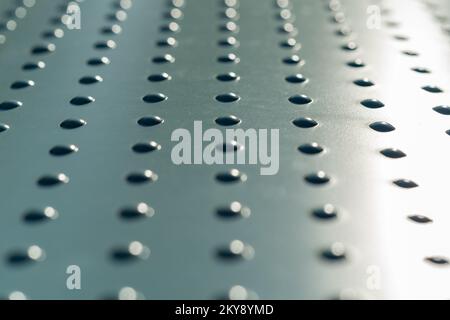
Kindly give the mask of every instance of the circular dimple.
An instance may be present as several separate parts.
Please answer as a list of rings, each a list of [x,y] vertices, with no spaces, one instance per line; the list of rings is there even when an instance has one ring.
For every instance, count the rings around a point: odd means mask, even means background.
[[[89,96],[77,96],[79,97],[75,97],[69,101],[73,105],[80,106],[89,104],[95,101],[95,100],[93,97]]]
[[[68,145],[62,145],[56,146],[50,149],[49,153],[54,156],[65,156],[78,151],[79,150],[78,147],[72,144]]]
[[[6,111],[14,109],[22,106],[23,105],[22,102],[18,101],[5,101],[1,103],[0,104],[0,110],[2,111]]]
[[[336,31],[336,33],[339,37],[340,36],[346,37],[351,35],[352,33],[352,29],[348,26],[344,26],[340,28]]]
[[[299,49],[300,47],[300,45],[298,45],[296,40],[294,38],[290,38],[285,40],[284,40],[280,42],[280,46],[283,48],[287,48],[292,49],[290,48],[295,48]]]
[[[11,253],[8,258],[9,263],[14,264],[22,264],[41,261],[45,259],[45,253],[43,249],[36,245],[32,245],[25,250],[19,250]]]
[[[450,115],[450,106],[445,105],[441,105],[441,106],[434,107],[433,110],[443,115]]]
[[[47,221],[56,219],[58,217],[58,213],[54,208],[50,207],[47,207],[42,210],[32,210],[30,211],[25,213],[23,217],[23,220],[28,223],[34,223],[32,224],[45,222]]]
[[[431,71],[429,69],[421,67],[415,67],[413,68],[412,69],[412,70],[418,73],[427,74],[431,73]]]
[[[292,121],[293,124],[297,127],[306,129],[316,127],[318,124],[318,122],[311,118],[305,117],[301,117]]]
[[[394,39],[401,41],[408,41],[409,39],[409,37],[404,35],[394,35]]]
[[[408,179],[397,179],[399,180],[395,180],[393,183],[399,187],[406,189],[410,189],[418,187],[419,185],[413,181]]]
[[[218,57],[218,62],[225,63],[239,63],[240,59],[235,54],[231,53],[228,54],[223,56]]]
[[[243,206],[240,202],[235,201],[230,204],[230,205],[222,207],[218,209],[217,210],[217,215],[223,218],[231,219],[232,218],[247,218],[251,215],[251,210],[247,207]]]
[[[168,37],[168,38],[157,41],[157,46],[164,47],[174,47],[178,44],[177,43],[176,39],[172,37]]]
[[[347,257],[347,251],[345,247],[342,243],[333,243],[329,248],[325,249],[321,252],[321,256],[326,260],[336,262],[345,260]]]
[[[290,34],[292,35],[296,33],[297,31],[297,30],[293,24],[288,22],[289,23],[285,23],[277,29],[281,33]]]
[[[145,127],[151,127],[162,124],[164,121],[163,119],[157,116],[147,116],[139,119],[137,122],[140,126]]]
[[[146,260],[150,255],[150,249],[138,241],[132,241],[125,247],[119,247],[112,250],[112,259],[123,262],[136,260],[139,259]]]
[[[294,74],[296,75],[292,75],[285,78],[286,81],[290,83],[303,83],[307,81],[307,77],[306,79],[302,74]]]
[[[376,109],[381,108],[385,106],[382,102],[376,99],[368,99],[361,101],[361,104],[366,107],[372,109]]]
[[[253,247],[245,243],[240,240],[232,240],[228,245],[223,247],[218,250],[218,257],[222,259],[230,261],[235,260],[241,260],[239,259],[249,260],[253,258],[255,253]]]
[[[297,55],[293,55],[282,59],[283,63],[291,65],[301,64],[302,65],[304,64],[304,60],[303,60]]]
[[[446,134],[450,136],[450,130],[448,130],[447,129]]]
[[[46,65],[45,64],[44,62],[40,61],[38,62],[33,62],[27,63],[22,66],[22,69],[28,71],[39,69],[44,69]]]
[[[223,32],[227,32],[238,33],[239,31],[239,27],[236,23],[232,21],[229,21],[219,27],[219,30]]]
[[[388,148],[380,151],[380,153],[389,158],[396,159],[406,157],[406,154],[402,151],[398,149],[394,148]]]
[[[411,215],[407,218],[414,222],[422,224],[426,224],[434,222],[433,221],[433,220],[423,215]]]
[[[225,126],[231,126],[236,125],[241,123],[241,120],[237,117],[233,115],[229,115],[227,116],[219,117],[215,119],[215,121],[218,125]]]
[[[361,78],[363,79],[358,79],[354,81],[354,85],[355,84],[362,87],[369,87],[374,85],[374,82],[373,82],[367,78]]]
[[[159,150],[161,149],[161,145],[153,141],[149,141],[151,142],[136,143],[138,144],[133,145],[132,150],[137,153],[147,153]]]
[[[326,220],[333,220],[337,218],[338,214],[337,210],[334,206],[330,204],[327,204],[322,207],[313,210],[313,216],[319,219]]]
[[[143,97],[143,101],[147,103],[158,103],[164,101],[168,99],[164,94],[160,93],[155,93],[157,94],[149,94]]]
[[[313,142],[314,143],[310,143],[304,144],[298,147],[298,150],[304,154],[313,155],[321,153],[324,151],[324,148],[317,143]]]
[[[111,49],[115,49],[117,47],[116,43],[112,40],[108,40],[104,41],[100,41],[94,44],[94,48],[101,50]]]
[[[378,121],[380,122],[375,122],[370,124],[369,127],[378,132],[387,133],[385,132],[390,132],[395,130],[395,127],[387,122],[383,121]]]
[[[247,176],[243,173],[236,169],[231,169],[231,170],[224,172],[222,172],[216,175],[216,179],[220,182],[225,183],[231,183],[244,182],[247,180]]]
[[[237,94],[233,93],[224,93],[226,94],[221,94],[216,96],[215,99],[220,102],[224,103],[228,103],[235,102],[239,100],[240,100],[240,98]]]
[[[26,80],[24,81],[17,81],[11,84],[10,88],[13,89],[25,89],[23,88],[31,87],[35,85],[35,82],[31,80]]]
[[[102,57],[98,58],[93,58],[88,60],[87,63],[88,65],[95,66],[108,65],[110,64],[110,60],[106,57]]]
[[[50,43],[48,44],[38,45],[32,48],[31,51],[32,54],[37,55],[46,54],[54,52],[56,50],[56,46],[54,44]]]
[[[4,132],[10,129],[10,128],[7,124],[1,123],[0,124],[0,133]]]
[[[298,105],[304,105],[312,103],[313,100],[309,97],[305,95],[293,95],[295,96],[291,96],[288,100],[292,103]]]
[[[162,56],[157,56],[152,59],[153,62],[159,64],[169,63],[173,63],[175,62],[175,58],[171,55],[170,54],[166,54]]]
[[[319,172],[312,173],[305,176],[305,181],[311,184],[320,185],[326,184],[326,183],[330,182],[331,179],[330,178],[326,173],[322,171],[317,171]]]
[[[140,184],[154,182],[158,179],[158,177],[153,171],[149,170],[145,170],[142,172],[134,172],[129,174],[126,178],[127,181],[131,184]]]
[[[86,121],[82,119],[67,119],[62,122],[61,121],[60,127],[64,129],[68,129],[69,130],[78,128],[83,126],[86,125]]]
[[[237,143],[236,141],[232,140],[232,141],[221,144],[216,147],[217,149],[218,150],[224,153],[229,152],[235,152],[243,150],[245,148],[242,145]]]
[[[172,21],[166,25],[161,26],[160,30],[163,32],[172,33],[174,33],[179,32],[181,28],[180,27],[178,23]]]
[[[88,85],[98,83],[103,81],[103,78],[101,76],[97,75],[93,76],[85,76],[81,78],[80,77],[79,83],[81,84]]]
[[[422,88],[422,89],[428,92],[433,93],[442,93],[443,91],[442,89],[436,86],[428,85],[423,87]]]
[[[63,184],[67,184],[69,182],[69,178],[64,174],[62,173],[58,173],[60,174],[52,175],[45,175],[38,179],[37,184],[42,187],[52,187]]]
[[[228,37],[228,38],[220,40],[219,40],[218,44],[219,46],[228,47],[238,47],[239,45],[239,43],[235,37]]]
[[[163,73],[155,74],[149,76],[148,79],[151,82],[160,82],[164,81],[171,80],[171,76],[168,74],[164,72]]]
[[[101,30],[102,33],[104,34],[117,35],[121,33],[122,31],[122,29],[120,25],[114,24],[115,25],[103,27]]]
[[[425,258],[426,261],[433,264],[442,266],[450,264],[450,260],[448,258],[440,256],[430,256]]]
[[[228,72],[230,73],[220,74],[216,76],[217,80],[225,82],[236,81],[238,81],[240,78],[237,74],[233,72]]]
[[[349,51],[353,51],[358,49],[358,47],[356,43],[354,42],[349,42],[345,44],[341,47],[344,50]]]
[[[135,205],[137,206],[131,207],[127,207],[120,210],[119,214],[121,218],[129,220],[134,220],[147,217],[151,217],[155,215],[155,210],[147,204],[142,202]]]
[[[401,52],[404,53],[402,54],[413,57],[419,56],[419,53],[415,51],[411,50],[405,50]]]
[[[360,59],[355,59],[355,60],[348,62],[347,65],[354,68],[360,68],[365,67],[365,63]]]

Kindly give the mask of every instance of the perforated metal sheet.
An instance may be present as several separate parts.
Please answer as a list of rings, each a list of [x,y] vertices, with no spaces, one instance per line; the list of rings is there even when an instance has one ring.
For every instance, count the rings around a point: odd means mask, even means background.
[[[68,1],[5,1],[0,2],[1,25],[0,48],[0,123],[4,124],[0,137],[0,294],[6,298],[26,296],[31,299],[97,299],[117,297],[124,287],[131,287],[147,299],[210,299],[230,297],[272,299],[387,298],[450,298],[448,182],[450,178],[449,94],[450,88],[449,1],[302,0],[280,1],[242,0],[238,3],[206,0],[174,1],[120,1],[102,0],[81,2],[81,30],[70,30],[60,22]],[[216,118],[234,115],[242,121],[235,127],[280,129],[280,169],[278,175],[261,177],[258,166],[175,166],[171,160],[171,133],[178,128],[193,129],[193,121],[202,119],[204,128],[226,129],[215,122]],[[247,181],[230,185],[217,182],[216,175],[234,167],[247,175]],[[221,252],[235,239],[244,242],[255,254],[246,258]],[[248,217],[226,218],[221,210],[237,200],[252,212]],[[73,265],[81,267],[81,290],[68,290],[66,267]],[[155,215],[134,220],[127,210],[143,202],[149,204]],[[137,240],[151,251],[145,260],[122,251]],[[130,183],[130,174],[151,170],[158,180],[137,185]],[[143,147],[157,150],[142,154],[132,151],[135,143],[153,141],[160,144]],[[323,170],[329,179],[320,185],[308,182],[307,176]],[[139,118],[159,116],[164,122],[148,128],[139,124]],[[77,129],[64,129],[60,125],[66,119],[82,119],[86,123]],[[241,100],[227,104],[216,101],[215,96],[234,92]],[[216,77],[229,71],[239,75],[238,81],[220,82]],[[78,82],[85,76],[100,76],[103,81],[87,84]],[[369,27],[377,16],[377,8],[381,10],[381,29]],[[307,81],[292,83],[285,78],[300,73]],[[217,59],[232,52],[238,59],[228,63]],[[155,104],[142,100],[155,100],[160,92],[168,99]],[[314,142],[324,150],[312,145],[300,152],[297,147]],[[33,71],[24,64],[44,62]],[[304,95],[313,100],[307,104],[295,104],[306,101],[295,96]],[[318,124],[310,128],[311,122],[294,119],[311,118]],[[149,81],[148,76],[157,74],[162,81]],[[61,184],[48,188],[56,176]],[[96,65],[91,60],[107,56]],[[124,296],[134,297],[131,288]],[[226,40],[234,36],[238,44]],[[74,145],[68,149],[53,147]]]

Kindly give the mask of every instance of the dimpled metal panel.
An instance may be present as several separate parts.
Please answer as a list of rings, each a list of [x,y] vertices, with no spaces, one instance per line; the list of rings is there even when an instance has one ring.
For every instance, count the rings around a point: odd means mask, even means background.
[[[242,0],[130,1],[104,0],[79,2],[82,29],[68,29],[61,19],[67,10],[68,1],[40,0],[0,1],[0,121],[2,125],[0,135],[0,295],[4,298],[61,299],[142,298],[151,299],[205,299],[228,298],[292,299],[361,298],[365,299],[450,298],[450,259],[448,186],[450,181],[450,121],[449,1],[303,0],[280,1]],[[171,160],[171,133],[179,127],[193,131],[193,121],[203,120],[203,128],[225,129],[216,119],[233,115],[241,120],[235,128],[280,129],[280,167],[277,175],[262,177],[256,165],[174,165]],[[66,285],[68,265],[81,267],[81,290],[69,290]],[[216,175],[236,167],[248,179],[230,185],[218,181]],[[240,100],[222,104],[216,97],[231,93]],[[223,252],[231,243],[249,254]],[[236,219],[223,213],[232,204]],[[226,81],[215,78],[227,73]]]

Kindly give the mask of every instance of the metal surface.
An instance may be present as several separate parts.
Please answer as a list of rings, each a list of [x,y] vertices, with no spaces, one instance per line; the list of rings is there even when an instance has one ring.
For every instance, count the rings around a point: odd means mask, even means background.
[[[297,299],[360,298],[450,298],[450,255],[448,187],[450,179],[450,142],[448,109],[435,107],[450,105],[449,1],[389,1],[349,0],[333,1],[293,0],[288,3],[256,0],[227,1],[205,0],[171,1],[122,1],[102,0],[81,2],[81,30],[69,30],[59,18],[66,13],[67,1],[23,1],[0,1],[1,26],[0,37],[0,102],[22,102],[1,104],[0,121],[10,128],[0,133],[0,293],[5,299],[24,296],[31,299],[99,299],[113,297],[135,297],[131,287],[147,299],[205,299],[226,298]],[[237,128],[280,128],[280,171],[275,176],[260,176],[259,166],[174,165],[171,160],[171,133],[178,128],[192,129],[194,120],[202,120],[204,128],[223,128],[214,119],[233,114],[242,120]],[[245,182],[228,185],[215,180],[217,174],[236,167],[248,176]],[[249,217],[231,219],[219,214],[235,200],[252,211]],[[154,215],[137,219],[120,213],[124,208],[135,207],[143,201],[154,209]],[[255,255],[234,257],[221,251],[234,240],[241,240]],[[81,267],[81,290],[68,290],[66,267],[73,265]],[[158,175],[157,181],[136,185],[127,180],[128,174],[148,170]],[[145,260],[122,251],[137,240],[151,251]],[[156,141],[162,148],[143,155],[132,150],[134,144],[147,141]],[[382,8],[381,29],[368,29],[368,21],[374,4]],[[325,150],[315,155],[299,152],[298,147],[315,141]],[[304,178],[323,170],[331,180],[316,186]],[[150,128],[138,124],[139,118],[156,115],[165,121]],[[312,128],[299,128],[292,122],[299,117],[313,118],[319,124]],[[70,130],[59,127],[65,119],[85,119],[86,125]],[[234,92],[242,99],[226,104],[215,100],[216,95]],[[143,96],[162,92],[168,99],[159,103],[145,103]],[[241,78],[237,81],[219,82],[215,76],[233,71]],[[296,105],[288,98],[304,94],[313,100],[309,105]],[[172,79],[150,83],[148,76],[166,72]],[[43,69],[23,70],[23,64],[41,61],[46,65]],[[300,73],[308,80],[302,83],[290,83],[284,78]],[[63,183],[49,188],[41,177],[58,177]],[[104,81],[81,85],[80,78],[99,75]],[[76,97],[93,97],[96,101],[83,105],[74,105]],[[240,61],[220,62],[217,58],[233,52]],[[379,121],[389,122],[396,130],[380,133]],[[107,57],[110,64],[92,66],[89,59]],[[173,56],[172,63],[155,63],[154,57]],[[297,54],[303,61],[292,65],[283,60]],[[122,32],[108,34],[103,28],[119,25]],[[222,27],[232,20],[239,28],[233,31]],[[238,45],[220,42],[232,36],[238,40]],[[282,45],[289,37],[298,41],[291,47]],[[366,64],[361,68],[349,63],[359,58]],[[177,23],[179,30],[165,30],[171,21]],[[73,145],[78,149],[64,150],[51,148]],[[35,85],[16,89],[31,79]],[[367,77],[375,85],[371,86],[365,81],[353,82]],[[170,37],[176,38],[175,46],[165,40]],[[435,94],[434,86],[444,90]],[[73,151],[65,156],[53,155]]]

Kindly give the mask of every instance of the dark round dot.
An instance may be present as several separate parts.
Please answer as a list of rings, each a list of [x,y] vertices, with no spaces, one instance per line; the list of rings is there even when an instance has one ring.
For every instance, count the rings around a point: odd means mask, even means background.
[[[441,106],[434,107],[433,110],[443,115],[450,115],[450,106],[445,105],[441,105]]]
[[[235,81],[239,80],[240,77],[235,73],[233,72],[228,72],[230,73],[220,74],[216,76],[217,80],[225,82]]]
[[[341,48],[344,50],[349,51],[353,51],[358,49],[358,48],[357,44],[353,42],[351,42],[344,44]]]
[[[312,103],[313,100],[309,97],[305,95],[296,95],[292,96],[288,99],[291,103],[299,105],[304,105]]]
[[[385,106],[382,102],[376,99],[368,99],[361,101],[361,103],[364,106],[368,108],[374,109],[381,108]]]
[[[87,76],[80,78],[79,83],[81,84],[88,85],[98,83],[103,81],[103,78],[101,76],[97,75],[93,76]]]
[[[303,65],[304,64],[304,60],[303,60],[297,55],[294,55],[287,57],[282,60],[283,62],[283,63],[291,65],[299,64]]]
[[[51,187],[59,185],[68,183],[69,182],[69,178],[64,174],[60,173],[61,174],[51,175],[46,175],[39,178],[37,182],[39,186],[46,187]]]
[[[22,106],[23,105],[22,102],[18,101],[5,101],[1,103],[0,104],[0,110],[2,111],[6,111],[14,109]]]
[[[149,141],[151,142],[139,143],[133,145],[132,150],[137,153],[147,153],[162,149],[161,148],[161,145],[153,141]]]
[[[425,258],[426,261],[430,263],[443,266],[444,265],[448,265],[450,264],[450,260],[447,258],[439,256],[433,256]]]
[[[313,142],[315,143],[310,143],[304,144],[298,147],[298,150],[304,154],[313,155],[321,153],[324,151],[324,148],[317,143]]]
[[[343,244],[339,243],[334,243],[334,244],[330,246],[331,247],[324,250],[323,250],[321,254],[324,259],[337,262],[338,261],[342,261],[346,259],[347,255],[346,250]]]
[[[173,63],[175,62],[175,58],[171,55],[170,54],[166,54],[162,56],[157,56],[152,59],[153,62],[158,64],[169,63]]]
[[[140,126],[147,127],[151,127],[162,124],[164,121],[163,119],[157,116],[147,116],[139,119],[137,122]]]
[[[365,63],[360,59],[355,59],[355,60],[348,62],[347,65],[354,68],[360,68],[365,67]]]
[[[375,122],[370,124],[370,128],[378,132],[384,132],[382,133],[390,132],[395,130],[395,127],[387,122],[383,121],[378,121],[380,122]]]
[[[46,65],[45,64],[44,62],[40,61],[38,62],[32,62],[24,64],[22,67],[23,70],[28,71],[39,69],[44,69]]]
[[[153,171],[149,170],[146,170],[142,172],[134,172],[129,174],[126,178],[127,181],[131,184],[140,184],[152,182],[157,181],[158,177]]]
[[[311,118],[304,117],[300,117],[292,121],[292,123],[296,126],[300,128],[304,128],[304,129],[316,127],[318,124],[319,123]]]
[[[421,67],[416,67],[412,68],[412,70],[418,73],[420,73],[427,74],[432,72],[429,69]]]
[[[120,210],[119,214],[121,218],[129,220],[134,220],[147,217],[152,217],[155,213],[154,209],[145,203],[140,203],[133,207],[127,207]]]
[[[54,208],[50,207],[47,207],[41,210],[32,210],[25,213],[23,217],[23,220],[28,223],[34,223],[32,224],[40,223],[56,219],[58,217],[58,213]]]
[[[117,47],[116,43],[112,40],[109,40],[105,41],[100,41],[94,44],[94,48],[101,50],[110,49],[115,49]]]
[[[78,147],[72,144],[73,145],[64,145],[56,146],[51,149],[50,149],[49,153],[54,156],[62,156],[69,155],[69,154],[77,152],[79,150]]]
[[[216,118],[215,121],[218,125],[225,126],[231,126],[236,125],[241,123],[241,120],[237,117],[233,115],[228,115],[230,116],[225,116]]]
[[[443,91],[442,89],[436,86],[427,85],[427,86],[422,87],[422,89],[428,92],[433,93],[442,93]]]
[[[447,129],[446,134],[450,136],[450,130],[448,130]]]
[[[421,224],[433,223],[433,220],[423,215],[411,215],[407,218],[414,222]]]
[[[307,81],[307,77],[306,79],[302,74],[294,74],[296,75],[292,75],[285,78],[286,81],[292,83],[303,83]]]
[[[158,103],[164,101],[168,99],[164,94],[160,93],[155,93],[157,94],[150,94],[143,97],[143,101],[147,103]]]
[[[73,105],[80,106],[89,104],[95,101],[95,100],[93,97],[89,96],[77,96],[79,97],[75,97],[69,102]]]
[[[333,205],[329,204],[327,204],[322,207],[313,210],[313,216],[319,219],[326,220],[332,220],[337,218],[338,214],[337,210],[336,209]]]
[[[406,157],[406,154],[402,151],[398,149],[394,148],[388,148],[380,151],[380,153],[389,158],[396,159]]]
[[[55,51],[56,50],[56,46],[54,44],[50,43],[49,44],[45,44],[36,46],[31,49],[31,53],[35,55],[38,55],[51,53]]]
[[[216,175],[216,179],[220,182],[225,183],[231,183],[242,182],[246,181],[247,177],[247,176],[238,170],[236,169],[231,169],[231,170],[224,172],[222,172]]]
[[[319,171],[314,173],[306,175],[305,177],[305,181],[312,184],[320,185],[328,183],[331,179],[330,178],[326,173],[322,171]]]
[[[234,93],[224,93],[226,94],[221,94],[216,96],[215,99],[220,102],[225,103],[229,103],[234,102],[240,100],[240,97]]]
[[[364,79],[359,79],[354,81],[354,85],[355,84],[362,87],[369,87],[374,85],[374,83],[370,80],[367,78],[362,78]]]
[[[405,179],[397,179],[399,180],[395,180],[394,183],[396,185],[399,187],[407,189],[415,188],[419,186],[418,184],[411,180]]]
[[[93,58],[88,60],[87,64],[93,66],[97,66],[106,65],[110,64],[110,60],[106,57],[102,57],[98,58]]]
[[[235,218],[247,218],[251,215],[251,210],[240,203],[236,201],[229,204],[231,205],[221,207],[217,209],[217,215],[221,217],[222,218],[230,219]]]
[[[31,87],[35,85],[35,82],[31,80],[26,80],[24,81],[17,81],[11,84],[10,88],[13,89],[23,89],[29,87]]]
[[[160,82],[164,81],[171,80],[171,76],[168,74],[164,72],[163,73],[150,75],[148,78],[149,81],[152,82]]]
[[[0,124],[0,133],[4,132],[10,129],[10,128],[7,124],[1,123]]]
[[[60,127],[64,129],[69,129],[69,130],[78,128],[83,126],[86,125],[86,121],[82,119],[67,119],[62,122],[61,121]]]
[[[228,55],[218,57],[218,62],[225,63],[239,63],[240,59],[234,54],[232,53],[226,54]]]

